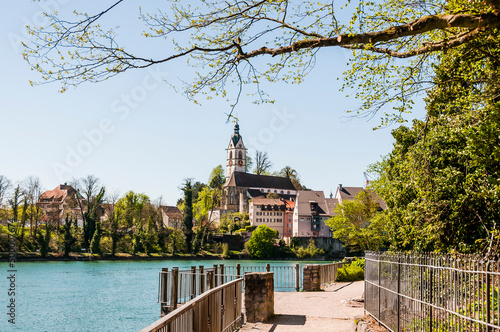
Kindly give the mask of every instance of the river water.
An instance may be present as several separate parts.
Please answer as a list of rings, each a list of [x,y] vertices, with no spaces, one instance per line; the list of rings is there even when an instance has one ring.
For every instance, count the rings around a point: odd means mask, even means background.
[[[15,296],[9,295],[10,282],[7,263],[0,263],[1,316],[0,331],[46,331],[50,332],[63,331],[137,331],[160,318],[160,308],[157,302],[158,282],[158,274],[162,267],[186,269],[192,266],[201,266],[210,267],[214,264],[223,264],[227,266],[241,265],[260,266],[269,263],[274,266],[303,265],[316,262],[275,261],[215,260],[167,260],[163,261],[101,261],[79,262],[19,262],[15,264]],[[9,323],[8,306],[12,298],[15,300],[15,324]]]

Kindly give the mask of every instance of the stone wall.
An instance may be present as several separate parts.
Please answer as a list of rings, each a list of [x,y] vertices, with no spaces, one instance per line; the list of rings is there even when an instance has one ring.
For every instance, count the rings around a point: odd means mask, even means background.
[[[320,274],[320,266],[318,265],[306,265],[305,267],[304,265],[303,276],[303,290],[306,291],[317,291],[321,290],[320,285],[321,287]]]
[[[245,276],[245,306],[247,322],[264,322],[271,318],[274,314],[274,272],[260,272],[258,273],[247,273]]]

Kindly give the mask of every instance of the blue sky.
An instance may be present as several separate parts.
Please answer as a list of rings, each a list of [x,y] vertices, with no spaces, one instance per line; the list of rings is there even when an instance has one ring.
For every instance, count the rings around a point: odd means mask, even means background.
[[[22,58],[17,40],[23,36],[25,25],[40,22],[41,3],[28,1],[10,2],[0,21],[0,44],[2,49],[0,115],[0,173],[15,182],[20,181],[31,175],[38,176],[46,189],[52,189],[62,182],[91,174],[99,177],[108,190],[123,193],[129,190],[145,193],[154,199],[162,195],[167,204],[174,204],[181,195],[178,189],[184,178],[190,177],[206,183],[212,168],[220,164],[225,165],[226,149],[234,126],[225,120],[230,106],[222,100],[213,100],[197,106],[162,82],[163,78],[181,77],[186,69],[180,61],[171,67],[165,65],[146,70],[131,71],[102,83],[85,84],[61,94],[56,83],[31,88],[28,82],[39,78]],[[273,105],[253,105],[250,98],[243,98],[237,109],[241,132],[249,153],[253,156],[256,149],[266,151],[276,171],[288,165],[296,169],[307,187],[328,193],[341,183],[345,186],[363,186],[364,180],[363,173],[369,165],[390,152],[393,141],[390,131],[395,127],[373,131],[379,120],[349,119],[345,111],[352,108],[356,101],[347,99],[339,90],[341,83],[338,79],[346,68],[348,53],[339,49],[324,49],[319,52],[317,66],[301,85],[275,84],[267,85],[267,91],[277,102]],[[130,4],[119,10],[121,21],[138,17],[137,4]],[[51,0],[50,4],[61,10],[72,10],[75,2],[70,0]],[[119,38],[127,37],[126,42],[138,48],[148,47],[124,32]],[[425,114],[422,101],[418,101],[412,117],[421,119]]]

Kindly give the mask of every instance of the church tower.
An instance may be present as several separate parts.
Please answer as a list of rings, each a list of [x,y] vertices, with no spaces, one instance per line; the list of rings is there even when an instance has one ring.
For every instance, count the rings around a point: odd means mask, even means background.
[[[239,126],[236,122],[234,129],[234,133],[231,137],[227,150],[226,173],[226,178],[229,179],[233,172],[246,172],[246,149],[243,143],[242,137],[239,133]]]

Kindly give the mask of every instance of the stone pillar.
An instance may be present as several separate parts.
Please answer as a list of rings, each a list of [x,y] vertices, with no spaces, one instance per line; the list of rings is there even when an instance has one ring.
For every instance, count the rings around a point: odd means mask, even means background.
[[[304,265],[303,278],[303,290],[306,291],[317,291],[321,290],[320,285],[321,285],[320,280],[320,266],[318,265],[306,265],[305,267]]]
[[[257,273],[249,273],[245,274],[245,306],[247,321],[250,322],[262,322],[266,321],[274,315],[274,272],[259,272]]]

